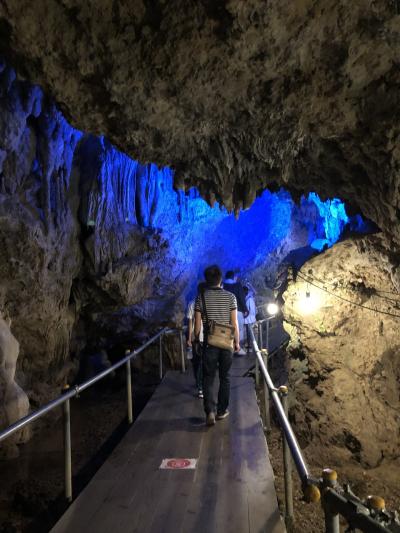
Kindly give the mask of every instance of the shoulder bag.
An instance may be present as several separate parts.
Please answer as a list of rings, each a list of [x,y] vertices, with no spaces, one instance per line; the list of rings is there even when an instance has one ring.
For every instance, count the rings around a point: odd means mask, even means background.
[[[233,351],[234,335],[235,330],[234,326],[225,324],[212,320],[208,320],[207,310],[204,295],[204,291],[202,291],[201,296],[205,315],[206,319],[206,324],[204,324],[204,331],[205,335],[204,344],[223,349]]]

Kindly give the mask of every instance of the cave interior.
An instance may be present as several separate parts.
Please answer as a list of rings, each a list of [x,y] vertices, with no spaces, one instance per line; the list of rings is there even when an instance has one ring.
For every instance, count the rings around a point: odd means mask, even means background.
[[[284,266],[292,270],[283,294],[282,320],[290,338],[290,381],[295,392],[290,414],[303,447],[324,457],[326,447],[337,464],[357,464],[362,469],[399,468],[400,368],[398,330],[400,315],[400,99],[399,85],[400,19],[397,2],[355,0],[351,10],[345,1],[310,2],[212,1],[147,2],[142,0],[65,1],[16,2],[5,0],[0,6],[0,427],[5,427],[53,397],[67,381],[73,383],[82,373],[82,359],[104,349],[113,363],[131,342],[139,344],[159,327],[183,325],[186,310],[207,265],[216,263],[225,271],[232,269],[250,287],[261,310],[276,297],[276,284]],[[32,436],[26,431],[12,442],[13,452]]]

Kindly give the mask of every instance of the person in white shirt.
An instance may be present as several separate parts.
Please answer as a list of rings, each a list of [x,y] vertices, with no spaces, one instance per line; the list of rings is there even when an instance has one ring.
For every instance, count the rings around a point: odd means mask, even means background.
[[[256,320],[256,307],[254,298],[252,293],[247,286],[243,286],[244,291],[246,300],[246,306],[248,310],[248,315],[244,319],[244,324],[246,329],[247,339],[247,351],[249,352],[251,347],[250,328],[255,324]]]

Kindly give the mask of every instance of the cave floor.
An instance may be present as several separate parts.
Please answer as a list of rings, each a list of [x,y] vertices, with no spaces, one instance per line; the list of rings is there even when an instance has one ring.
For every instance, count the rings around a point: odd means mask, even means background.
[[[284,532],[277,504],[273,474],[269,459],[267,446],[260,420],[253,380],[242,376],[252,363],[252,357],[234,358],[231,376],[230,416],[210,428],[205,426],[201,401],[194,396],[192,373],[169,372],[135,423],[107,461],[53,529],[53,533],[86,531],[107,532],[137,531],[160,532],[178,531],[205,532],[257,532],[261,531]],[[158,467],[165,458],[182,458],[197,459],[196,469],[188,470],[163,470]]]

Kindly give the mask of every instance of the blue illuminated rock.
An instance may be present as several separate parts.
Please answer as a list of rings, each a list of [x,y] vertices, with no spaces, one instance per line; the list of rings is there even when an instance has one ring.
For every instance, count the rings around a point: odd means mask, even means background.
[[[397,63],[400,52],[398,2],[394,0],[354,0],[350,2],[328,0],[315,4],[310,1],[219,0],[187,1],[99,0],[78,1],[34,0],[2,0],[0,7],[1,36],[0,52],[12,62],[23,76],[39,84],[60,103],[72,125],[84,131],[107,136],[113,144],[135,159],[173,168],[177,187],[197,186],[203,197],[212,202],[215,198],[231,211],[250,206],[257,192],[266,188],[283,186],[297,197],[313,190],[324,199],[338,197],[354,206],[400,243],[400,230],[398,222],[399,116],[400,95]]]
[[[194,187],[186,193],[174,189],[174,173],[168,167],[160,168],[153,164],[144,166],[119,151],[104,138],[86,135],[72,128],[53,104],[39,88],[17,80],[10,67],[4,67],[0,80],[3,95],[0,117],[1,187],[0,192],[0,235],[3,253],[0,258],[0,306],[13,318],[14,330],[22,349],[17,369],[19,382],[37,402],[47,397],[66,380],[83,350],[94,351],[119,344],[131,344],[134,337],[144,336],[161,324],[181,323],[188,298],[192,295],[205,267],[216,262],[225,270],[234,268],[244,278],[252,281],[261,294],[266,290],[266,277],[272,283],[277,265],[296,250],[296,261],[301,263],[324,246],[331,246],[350,224],[344,205],[338,200],[322,202],[315,194],[302,198],[297,205],[284,189],[274,193],[265,191],[253,200],[252,207],[235,216],[215,201],[212,208]],[[77,356],[71,364],[70,353]]]

